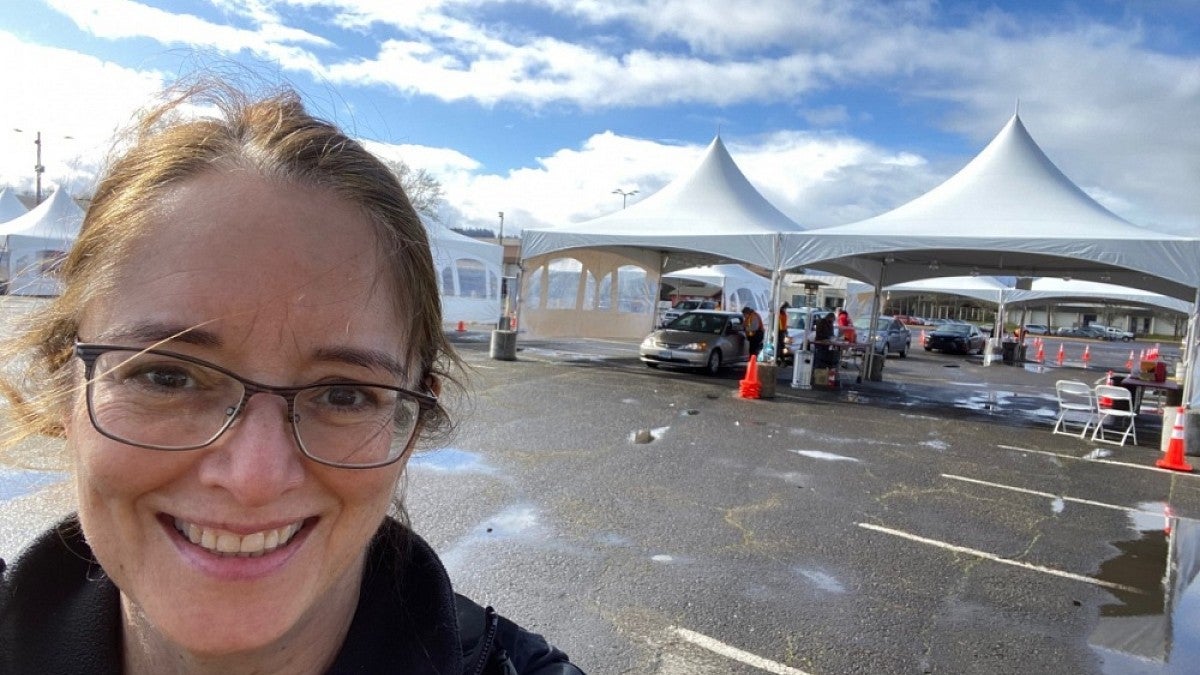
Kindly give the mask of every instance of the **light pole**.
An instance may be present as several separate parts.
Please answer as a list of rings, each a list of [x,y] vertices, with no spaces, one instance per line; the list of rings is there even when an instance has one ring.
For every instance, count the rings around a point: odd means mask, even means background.
[[[620,194],[622,197],[622,210],[626,207],[627,198],[638,193],[639,191],[635,189],[631,191],[626,191],[620,188],[613,190],[612,194]]]
[[[42,142],[40,130],[35,133],[36,158],[34,170],[35,172],[35,206],[42,201],[41,194],[41,181],[45,168],[42,163]],[[19,133],[24,133],[23,129],[17,128],[12,129]],[[73,136],[64,136],[63,139],[73,139]]]
[[[498,212],[499,218],[499,229],[498,233],[497,242],[499,245],[503,246],[503,239],[504,217],[504,211]]]

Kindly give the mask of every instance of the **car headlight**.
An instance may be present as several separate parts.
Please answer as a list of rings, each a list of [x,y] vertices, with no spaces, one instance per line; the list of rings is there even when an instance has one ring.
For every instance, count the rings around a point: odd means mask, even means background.
[[[707,343],[703,341],[699,341],[683,345],[677,349],[687,351],[703,351],[707,349]]]
[[[655,335],[650,335],[645,338],[641,344],[641,346],[646,347],[654,347],[656,342]]]

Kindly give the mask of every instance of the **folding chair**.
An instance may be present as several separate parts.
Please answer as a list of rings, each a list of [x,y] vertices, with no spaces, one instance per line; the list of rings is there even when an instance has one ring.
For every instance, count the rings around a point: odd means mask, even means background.
[[[1092,436],[1093,441],[1105,442],[1123,445],[1131,435],[1135,446],[1138,442],[1135,423],[1136,411],[1132,410],[1132,393],[1123,387],[1102,384],[1095,387],[1094,395],[1097,402],[1096,410],[1098,417]],[[1108,439],[1104,425],[1109,417],[1126,420],[1125,429],[1112,429],[1113,434],[1120,432],[1120,441]],[[1107,399],[1107,405],[1100,404],[1101,399]]]
[[[1058,380],[1055,385],[1059,408],[1059,413],[1053,430],[1054,434],[1072,435],[1082,439],[1085,435],[1098,415],[1092,388],[1084,382],[1073,380]],[[1068,427],[1072,424],[1081,424],[1082,428],[1077,433]]]

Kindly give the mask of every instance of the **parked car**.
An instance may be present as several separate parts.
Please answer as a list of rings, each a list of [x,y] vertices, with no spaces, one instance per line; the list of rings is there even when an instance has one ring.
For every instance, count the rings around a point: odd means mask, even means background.
[[[716,309],[716,301],[710,300],[682,300],[663,312],[660,324],[660,327],[668,324],[678,318],[684,313],[688,311],[702,309]]]
[[[895,353],[901,358],[905,358],[911,345],[911,333],[902,323],[892,316],[881,316],[876,318],[875,329],[876,333],[874,347],[876,353],[884,355]],[[868,336],[868,330],[861,327],[871,325],[867,319],[855,320],[860,341],[865,341]]]
[[[1037,324],[1025,324],[1024,329],[1026,334],[1031,335],[1045,335],[1050,334],[1050,330],[1047,325]]]
[[[1065,337],[1076,337],[1092,339],[1107,339],[1107,333],[1104,327],[1092,325],[1081,327],[1065,327],[1058,329],[1057,335]]]
[[[1116,341],[1118,340],[1126,342],[1133,340],[1135,336],[1132,332],[1127,331],[1111,326],[1105,327],[1105,339]]]
[[[782,353],[784,361],[790,364],[794,359],[794,352],[801,347],[804,337],[804,333],[807,329],[807,318],[809,314],[809,308],[803,307],[797,307],[787,309],[787,324]],[[811,308],[812,320],[814,324],[826,316],[833,314],[830,310]]]
[[[653,332],[644,339],[639,348],[639,359],[649,367],[654,368],[663,365],[702,369],[712,375],[719,373],[726,365],[748,362],[748,346],[744,336],[743,322],[741,313],[710,310],[694,310],[686,312],[664,327]]]
[[[986,343],[986,338],[976,325],[962,323],[946,323],[927,335],[923,346],[926,352],[934,350],[967,354],[978,352],[982,353]]]

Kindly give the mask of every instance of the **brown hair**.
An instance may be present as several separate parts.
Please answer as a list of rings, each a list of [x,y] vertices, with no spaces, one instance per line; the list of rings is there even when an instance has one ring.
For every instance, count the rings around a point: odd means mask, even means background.
[[[4,444],[9,446],[35,435],[63,436],[62,417],[72,394],[71,360],[80,320],[87,305],[111,290],[118,271],[127,262],[133,243],[145,233],[147,214],[168,189],[205,172],[238,169],[253,170],[267,179],[326,189],[362,210],[375,226],[381,270],[391,275],[398,319],[406,323],[398,335],[408,337],[406,358],[422,387],[436,389],[443,381],[461,390],[457,376],[463,368],[443,332],[439,292],[426,231],[393,173],[377,158],[334,126],[309,114],[295,91],[286,88],[255,98],[225,81],[195,78],[168,91],[157,105],[147,110],[118,142],[119,154],[99,181],[76,243],[58,272],[63,283],[63,294],[26,317],[24,330],[3,349],[0,391],[13,407]],[[442,403],[423,414],[421,437],[425,442],[448,433],[452,426]],[[201,109],[205,115],[188,114]]]

